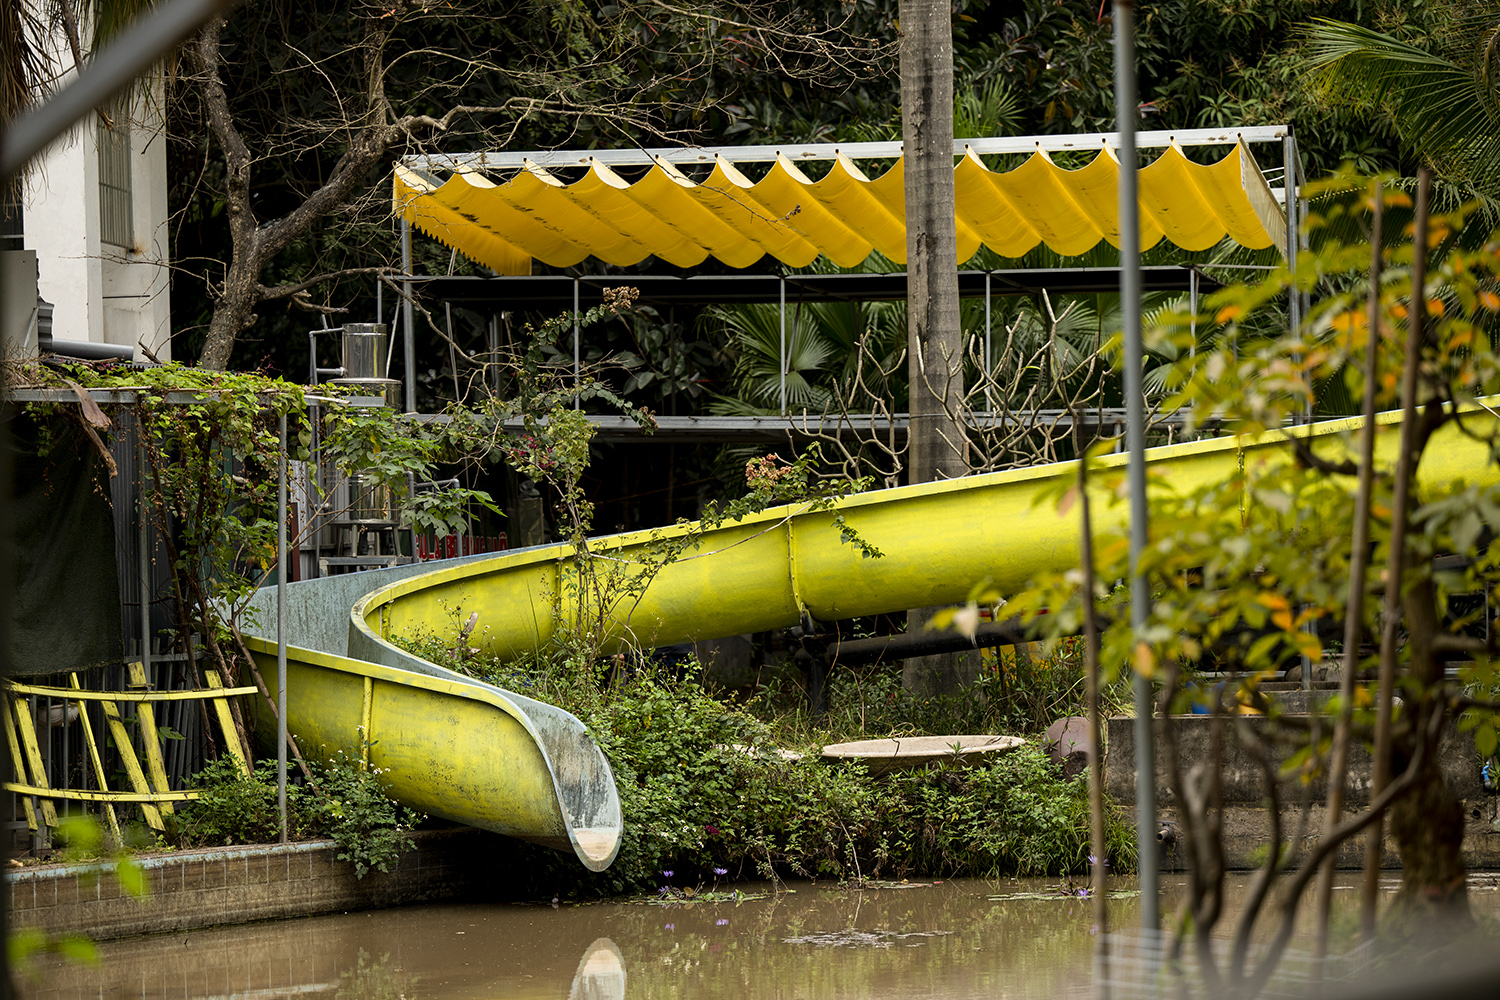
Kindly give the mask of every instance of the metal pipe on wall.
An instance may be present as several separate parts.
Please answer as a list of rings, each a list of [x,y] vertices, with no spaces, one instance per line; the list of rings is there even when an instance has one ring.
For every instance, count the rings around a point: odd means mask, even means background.
[[[1127,412],[1128,482],[1130,498],[1129,550],[1132,628],[1138,644],[1147,623],[1151,598],[1150,588],[1139,567],[1141,554],[1147,545],[1148,513],[1146,495],[1140,257],[1139,238],[1138,166],[1135,139],[1138,112],[1132,0],[1114,0],[1115,98],[1118,118],[1120,175],[1119,192],[1121,293],[1125,354],[1124,390]],[[1143,846],[1138,861],[1141,897],[1140,920],[1144,936],[1153,941],[1160,928],[1158,858],[1150,846],[1156,842],[1154,708],[1151,680],[1137,672],[1134,679],[1136,772],[1136,816],[1137,842]]]

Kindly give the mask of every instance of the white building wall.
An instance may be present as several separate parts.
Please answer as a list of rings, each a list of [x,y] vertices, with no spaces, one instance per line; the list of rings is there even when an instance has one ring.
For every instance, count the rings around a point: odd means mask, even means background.
[[[131,170],[134,245],[127,248],[101,244],[97,113],[85,116],[68,135],[53,144],[41,157],[29,180],[24,209],[25,248],[36,251],[39,268],[38,294],[54,305],[53,336],[57,339],[136,345],[142,341],[163,361],[170,356],[170,317],[165,136],[162,121],[161,85],[159,80],[135,98],[131,112]],[[56,65],[73,65],[65,40],[57,38]],[[58,85],[65,86],[76,74],[70,68]],[[145,358],[137,346],[136,359]]]
[[[101,243],[101,284],[103,304],[103,339],[109,343],[132,346],[142,358],[138,345],[143,344],[163,362],[170,357],[169,241],[167,227],[166,138],[161,119],[161,86],[159,80],[148,93],[137,95],[131,115],[132,204],[134,245],[129,250]]]

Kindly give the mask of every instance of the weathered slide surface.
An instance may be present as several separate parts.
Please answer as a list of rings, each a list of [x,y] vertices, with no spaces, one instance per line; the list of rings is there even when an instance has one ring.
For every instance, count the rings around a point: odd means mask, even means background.
[[[618,850],[622,816],[608,763],[580,721],[564,711],[428,663],[392,645],[391,637],[453,631],[454,616],[479,615],[469,642],[498,657],[518,657],[552,641],[560,623],[576,622],[580,591],[618,595],[600,625],[609,644],[660,645],[793,626],[805,615],[826,620],[963,601],[976,581],[988,578],[1003,591],[1021,589],[1036,573],[1075,567],[1080,529],[1076,504],[1065,514],[1040,498],[1058,495],[1077,475],[1076,463],[1061,463],[857,495],[838,504],[837,514],[884,556],[873,559],[842,539],[830,512],[787,506],[713,529],[692,525],[604,537],[591,542],[593,575],[582,581],[572,546],[555,545],[449,562],[434,571],[424,564],[289,585],[288,723],[307,752],[366,753],[398,799],[425,812],[574,852],[593,871],[608,867]],[[1150,467],[1180,493],[1222,480],[1242,464],[1251,476],[1265,463],[1289,460],[1284,433],[1273,431],[1254,442],[1224,437],[1149,450]],[[1429,445],[1418,473],[1420,493],[1430,498],[1458,487],[1500,481],[1487,444],[1449,424]],[[1353,455],[1360,420],[1328,421],[1292,431],[1330,459]],[[258,595],[259,626],[250,642],[268,681],[275,676],[275,593],[271,588]],[[1399,413],[1378,417],[1377,460],[1391,466],[1398,446]],[[1097,533],[1121,526],[1127,505],[1104,503],[1093,506]],[[1480,408],[1464,422],[1471,431],[1495,432],[1500,421]],[[1123,453],[1101,460],[1106,467],[1126,464]]]

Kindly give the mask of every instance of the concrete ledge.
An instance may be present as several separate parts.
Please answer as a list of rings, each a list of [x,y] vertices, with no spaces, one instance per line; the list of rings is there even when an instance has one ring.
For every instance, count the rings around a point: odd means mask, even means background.
[[[489,891],[495,868],[482,860],[494,857],[498,836],[467,828],[416,832],[414,847],[405,852],[389,873],[371,872],[356,880],[352,863],[338,860],[338,846],[331,841],[200,849],[137,859],[150,892],[140,900],[125,893],[110,865],[50,865],[6,872],[4,883],[11,928],[34,927],[50,933],[85,933],[97,941],[143,934],[471,897]]]

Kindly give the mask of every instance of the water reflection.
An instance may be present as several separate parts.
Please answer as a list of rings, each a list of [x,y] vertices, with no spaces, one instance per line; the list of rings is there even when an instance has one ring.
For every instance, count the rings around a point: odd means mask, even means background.
[[[606,904],[586,906],[436,905],[332,916],[102,943],[100,967],[82,968],[48,957],[18,987],[27,998],[327,997],[342,1000],[455,1000],[503,997],[524,1000],[619,1000],[673,996],[700,1000],[787,997],[969,1000],[974,997],[1087,997],[1096,930],[1089,901],[1060,891],[1053,880],[885,883],[859,891],[803,883],[787,894],[765,891],[757,898]],[[1111,900],[1114,926],[1133,926],[1138,900],[1128,897]]]
[[[591,944],[580,961],[569,995],[569,1000],[621,1000],[625,997],[626,975],[623,959],[618,948],[613,941],[606,937],[601,937]]]

